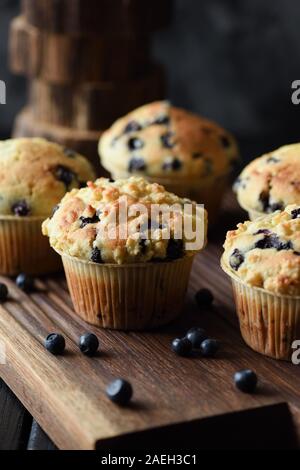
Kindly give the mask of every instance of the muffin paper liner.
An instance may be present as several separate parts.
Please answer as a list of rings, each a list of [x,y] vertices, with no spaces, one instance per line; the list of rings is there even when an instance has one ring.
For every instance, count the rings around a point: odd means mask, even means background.
[[[61,261],[56,252],[50,247],[48,239],[42,235],[41,227],[44,217],[31,217],[1,216],[0,219],[0,274],[5,275],[16,275],[22,272],[29,274],[38,275],[57,271],[62,268]]]
[[[145,176],[148,181],[152,183],[157,183],[165,187],[166,190],[177,195],[177,196],[190,199],[200,204],[203,204],[208,213],[209,224],[212,224],[216,222],[218,213],[222,202],[222,198],[229,185],[231,175],[227,174],[214,177],[209,177],[205,179],[179,178],[156,178]],[[131,174],[119,174],[115,173],[111,176],[115,179],[131,177]]]
[[[249,286],[233,274],[222,258],[221,263],[222,268],[231,278],[241,333],[246,343],[253,349],[258,352],[276,359],[285,360],[290,360],[293,351],[292,346],[293,341],[300,338],[300,297],[280,295],[263,290],[265,289]]]
[[[193,257],[187,257],[171,262],[163,262],[129,265],[97,264],[75,258],[61,253],[68,285],[76,313],[87,322],[103,328],[126,330],[139,330],[153,328],[167,323],[174,319],[181,313],[184,303]]]

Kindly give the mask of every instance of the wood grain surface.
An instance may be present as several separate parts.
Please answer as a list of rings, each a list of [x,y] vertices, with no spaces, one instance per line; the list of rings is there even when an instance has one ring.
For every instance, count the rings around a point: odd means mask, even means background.
[[[105,171],[101,168],[98,153],[98,142],[102,132],[100,131],[87,131],[59,126],[52,125],[48,123],[34,119],[32,111],[29,107],[26,107],[18,114],[15,120],[13,132],[13,137],[42,137],[52,141],[57,142],[64,146],[75,150],[88,158],[93,164],[98,171],[98,175],[106,175]]]
[[[134,79],[148,72],[150,60],[149,43],[145,36],[132,34],[123,35],[119,34],[112,36],[82,35],[78,36],[46,33],[26,23],[25,18],[21,16],[14,19],[11,24],[9,38],[9,59],[12,72],[32,78],[38,78],[52,84],[69,84],[76,83]]]
[[[231,198],[219,218],[218,226],[211,229],[209,246],[195,261],[184,311],[178,320],[165,328],[145,333],[127,333],[99,330],[85,324],[74,315],[64,276],[38,279],[36,291],[30,295],[21,292],[12,280],[1,278],[9,286],[10,300],[0,307],[0,338],[6,344],[7,364],[0,366],[0,374],[58,447],[64,449],[121,448],[139,445],[144,448],[159,445],[163,448],[169,445],[198,444],[198,448],[207,447],[296,447],[300,402],[300,368],[286,362],[278,362],[255,353],[245,345],[239,333],[232,296],[230,283],[219,267],[221,245],[227,228],[231,228],[245,216],[233,206]],[[170,339],[185,333],[186,329],[197,325],[206,328],[210,336],[218,338],[223,343],[218,357],[212,359],[176,357],[170,349]],[[127,408],[120,408],[109,402],[105,395],[105,387],[114,377],[124,377],[132,383],[134,390],[133,404]],[[232,377],[236,370],[252,367],[260,377],[258,391],[252,395],[243,394],[234,387]],[[100,340],[101,352],[98,357],[90,359],[80,355],[77,344],[79,335],[86,331],[94,331]],[[43,338],[52,331],[62,332],[66,336],[67,350],[63,357],[52,357],[43,347]],[[212,309],[199,308],[194,301],[194,294],[200,287],[209,287],[216,298]]]
[[[42,121],[55,125],[84,130],[105,130],[117,119],[143,104],[152,102],[165,96],[164,75],[162,68],[154,65],[147,75],[138,79],[115,82],[86,83],[69,86],[53,85],[40,80],[32,80],[29,85],[29,103],[31,107],[34,119],[38,122]]]
[[[172,6],[172,0],[153,0],[149,2],[138,0],[62,0],[58,1],[54,0],[22,0],[22,11],[28,22],[33,25],[43,30],[54,32],[78,34],[79,33],[106,33],[113,34],[117,33],[140,32],[144,33],[165,27],[168,23],[170,19]]]

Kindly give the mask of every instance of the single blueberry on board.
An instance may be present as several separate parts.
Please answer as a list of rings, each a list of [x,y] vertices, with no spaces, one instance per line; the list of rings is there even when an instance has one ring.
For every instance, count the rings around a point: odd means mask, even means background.
[[[30,275],[23,273],[22,273],[18,275],[16,279],[16,283],[17,287],[18,287],[25,292],[28,293],[34,290],[34,280]]]
[[[45,347],[51,354],[56,355],[62,355],[65,349],[65,341],[64,337],[60,334],[54,333],[50,333],[47,337],[45,341]]]
[[[127,406],[130,401],[133,395],[133,389],[131,384],[127,381],[123,379],[116,379],[107,386],[106,390],[106,394],[111,401],[116,404],[120,406]]]
[[[257,376],[253,370],[247,369],[248,370],[243,370],[239,371],[234,374],[234,382],[237,388],[241,391],[245,393],[252,393],[256,390],[258,380]]]
[[[90,356],[90,357],[95,355],[99,347],[99,341],[96,335],[95,335],[91,333],[87,333],[81,336],[80,335],[79,344],[79,348],[81,352],[85,355]]]

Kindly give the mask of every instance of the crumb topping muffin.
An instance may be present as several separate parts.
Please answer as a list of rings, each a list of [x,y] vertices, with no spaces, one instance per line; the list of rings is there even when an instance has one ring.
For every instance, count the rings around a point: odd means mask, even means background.
[[[234,187],[239,202],[242,207],[247,210],[253,210],[263,213],[271,213],[277,210],[282,210],[289,204],[300,204],[300,144],[293,144],[284,146],[274,151],[264,155],[254,160],[248,165],[244,169],[236,181]]]
[[[89,182],[87,187],[79,190],[74,189],[64,197],[53,216],[45,221],[43,225],[43,234],[49,236],[51,246],[61,253],[96,263],[128,264],[151,261],[169,261],[194,255],[195,251],[187,250],[187,242],[191,241],[186,238],[184,229],[179,240],[177,229],[181,229],[184,223],[189,222],[194,230],[197,222],[201,224],[203,231],[203,238],[201,247],[198,251],[203,248],[206,240],[207,217],[205,211],[196,211],[196,204],[186,199],[182,199],[173,194],[169,193],[161,186],[155,183],[151,184],[141,177],[131,177],[130,179],[113,181],[101,178],[94,182]],[[184,204],[192,205],[192,213],[183,215]],[[158,205],[162,212],[153,212],[153,205]],[[127,207],[125,218],[119,214]]]
[[[99,153],[103,167],[114,175],[122,177],[132,174],[142,174],[149,177],[204,178],[214,175],[216,176],[228,173],[238,157],[237,145],[233,137],[218,125],[197,115],[172,106],[166,101],[150,103],[137,109],[115,122],[111,128],[102,135],[99,144]]]
[[[300,206],[290,204],[283,212],[277,211],[272,214],[261,217],[252,222],[247,221],[238,225],[236,230],[228,231],[224,247],[223,259],[226,265],[241,279],[251,286],[260,287],[271,292],[283,295],[300,295]]]
[[[90,164],[85,158],[73,151],[40,138],[19,138],[0,142],[0,215],[15,215],[20,217],[31,216],[48,216],[67,191],[80,187],[88,181],[96,177]]]

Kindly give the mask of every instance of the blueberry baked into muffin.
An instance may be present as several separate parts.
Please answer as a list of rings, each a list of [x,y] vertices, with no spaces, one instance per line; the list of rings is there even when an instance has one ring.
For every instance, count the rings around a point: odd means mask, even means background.
[[[51,246],[61,254],[71,295],[76,312],[87,321],[102,327],[121,329],[143,329],[167,323],[179,314],[182,308],[193,258],[204,246],[206,241],[207,218],[205,210],[197,209],[195,203],[175,196],[156,183],[152,184],[141,177],[113,181],[101,178],[82,189],[72,191],[63,198],[56,213],[43,223],[43,233],[49,237]],[[197,247],[190,247],[188,243],[193,240],[184,231],[178,232],[188,221],[193,228],[195,237],[199,237]],[[184,211],[187,204],[193,210],[188,214]]]
[[[294,205],[288,205],[284,211],[277,211],[271,214],[238,225],[236,230],[228,231],[224,247],[224,252],[221,264],[225,272],[231,277],[242,334],[245,340],[254,350],[279,359],[289,359],[291,354],[291,347],[293,340],[300,337],[300,319],[299,315],[300,303],[300,206]]]
[[[265,214],[271,213],[277,210],[282,210],[289,204],[300,204],[300,144],[294,144],[281,147],[254,160],[248,165],[244,169],[234,184],[234,189],[237,195],[238,201],[241,207],[248,211],[251,220]]]
[[[166,101],[150,103],[137,109],[115,122],[111,128],[102,135],[99,144],[99,152],[102,165],[115,178],[125,178],[131,175],[142,175],[151,181],[157,182],[163,185],[170,191],[183,197],[187,197],[200,203],[204,203],[209,213],[209,220],[214,219],[230,174],[233,166],[237,162],[238,152],[236,142],[232,136],[218,125],[200,116],[172,106]]]
[[[23,138],[0,141],[0,273],[12,275],[22,272],[38,274],[49,272],[58,268],[59,258],[49,247],[41,233],[41,225],[43,220],[50,215],[65,193],[73,188],[78,188],[95,177],[94,172],[89,162],[83,157],[68,149],[42,139],[32,138],[32,139]]]

